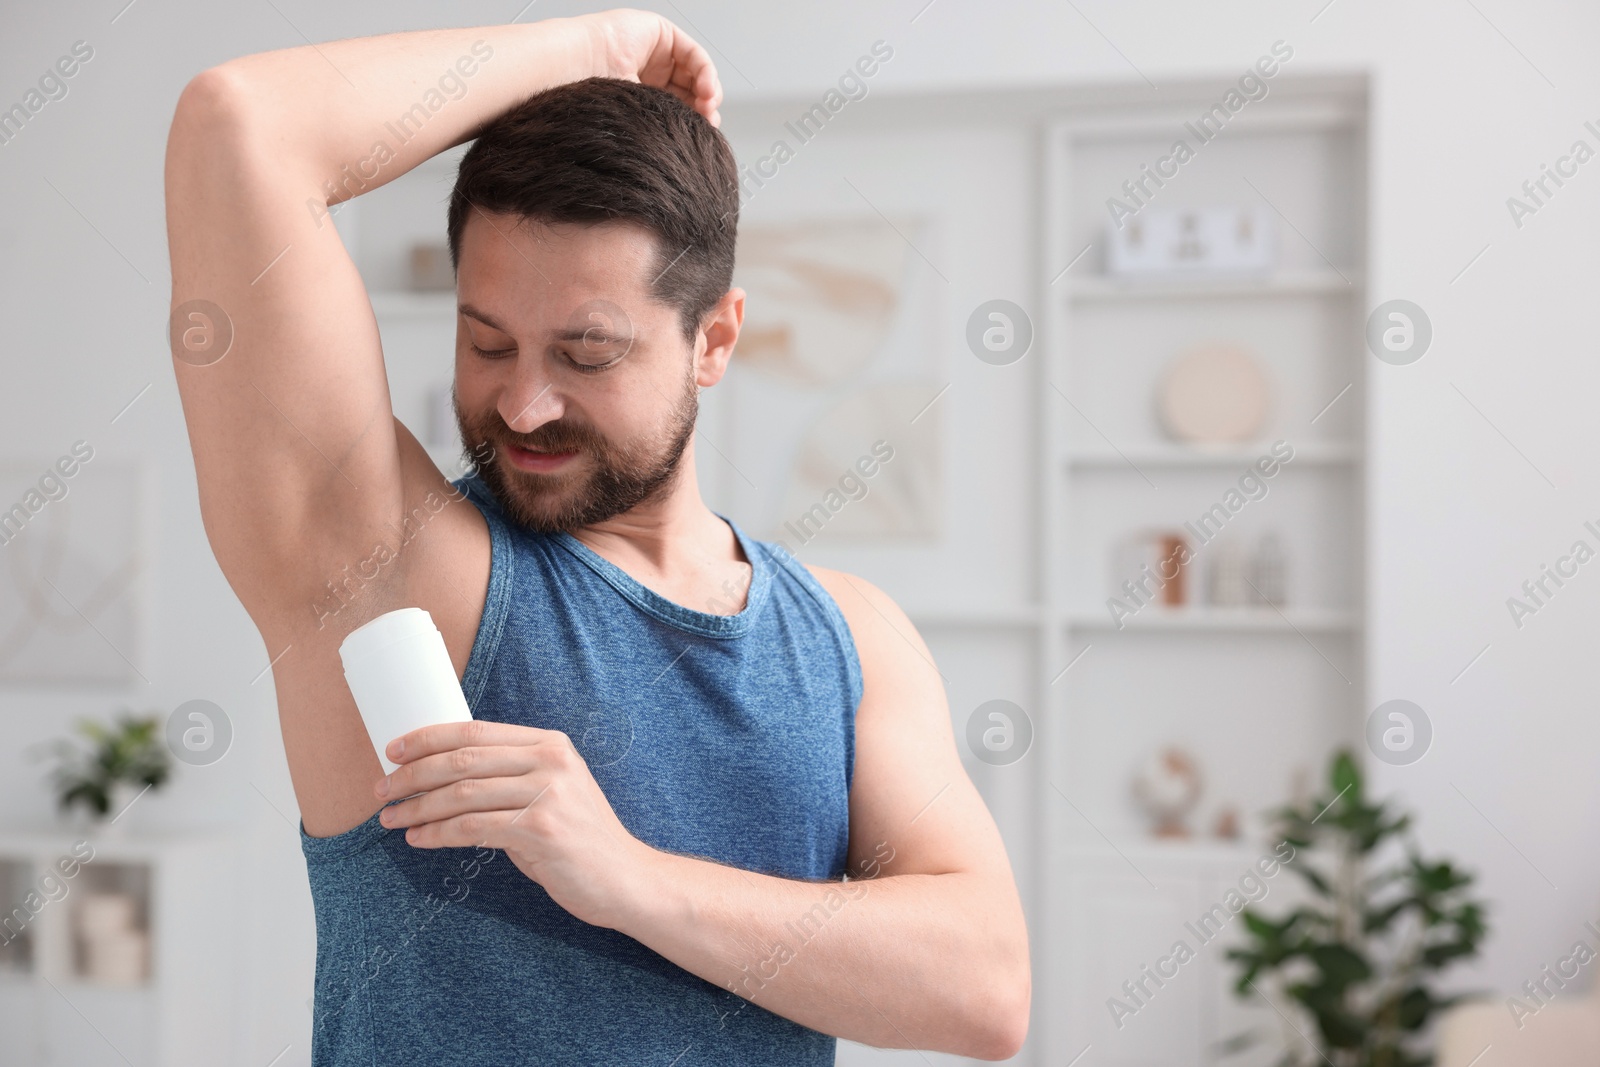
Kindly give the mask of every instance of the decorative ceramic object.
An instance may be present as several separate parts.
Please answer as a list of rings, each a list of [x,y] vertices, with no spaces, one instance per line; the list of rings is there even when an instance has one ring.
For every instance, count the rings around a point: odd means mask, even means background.
[[[1259,204],[1246,207],[1224,207],[1173,209],[1147,208],[1109,228],[1108,273],[1121,276],[1176,274],[1265,273],[1275,265],[1271,213]]]
[[[1210,553],[1210,562],[1207,574],[1207,604],[1216,607],[1240,607],[1250,604],[1255,596],[1248,582],[1248,561],[1237,544],[1231,540],[1221,540]]]
[[[1150,758],[1136,773],[1133,784],[1135,797],[1147,815],[1153,820],[1153,835],[1160,838],[1186,838],[1191,835],[1184,821],[1198,801],[1202,787],[1202,779],[1196,761],[1184,750],[1175,746],[1167,746]]]
[[[1140,591],[1141,599],[1148,598],[1165,607],[1176,608],[1185,606],[1192,599],[1187,578],[1190,573],[1188,539],[1181,531],[1166,528],[1145,528],[1129,533],[1118,542],[1114,553],[1111,597],[1124,597],[1130,595],[1123,583],[1132,582]]]
[[[1163,426],[1175,440],[1197,444],[1222,444],[1246,441],[1259,435],[1265,423],[1270,404],[1269,386],[1264,372],[1256,360],[1240,346],[1226,343],[1211,343],[1196,348],[1177,358],[1168,368],[1156,397]]]
[[[1251,580],[1259,603],[1281,607],[1286,603],[1286,579],[1287,561],[1278,534],[1269,532],[1262,537],[1250,562]]]
[[[138,984],[148,977],[150,947],[149,934],[138,925],[139,903],[133,895],[121,892],[92,892],[79,899],[76,906],[77,932],[83,951],[83,977],[92,982],[120,985]]]

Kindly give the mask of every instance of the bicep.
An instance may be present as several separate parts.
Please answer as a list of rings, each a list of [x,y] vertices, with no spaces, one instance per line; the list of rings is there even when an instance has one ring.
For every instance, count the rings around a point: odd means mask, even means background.
[[[855,761],[850,798],[849,870],[851,877],[1006,870],[1008,866],[998,828],[960,760],[942,678],[924,641],[904,613],[882,591],[858,578],[834,572],[825,580],[851,627],[862,668],[864,690],[856,717]]]
[[[191,81],[179,103],[168,139],[165,182],[172,283],[173,365],[194,456],[203,521],[219,563],[249,608],[251,597],[269,598],[288,565],[363,542],[401,511],[401,462],[378,331],[359,273],[330,221],[317,177],[303,160],[279,157],[270,125],[257,120],[226,72],[213,69]]]

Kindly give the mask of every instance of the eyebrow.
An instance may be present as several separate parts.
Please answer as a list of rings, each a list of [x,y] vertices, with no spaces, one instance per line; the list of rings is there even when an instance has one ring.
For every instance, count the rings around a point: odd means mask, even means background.
[[[475,319],[489,326],[502,332],[509,332],[497,319],[468,302],[460,302],[457,310],[462,314]]]
[[[629,344],[635,338],[612,334],[595,327],[589,327],[584,329],[563,329],[553,334],[553,339],[561,341],[583,341],[597,346],[620,345]]]
[[[581,329],[563,329],[552,333],[552,339],[560,341],[586,341],[599,345],[615,345],[628,344],[638,339],[636,336],[615,335],[593,326]],[[460,313],[507,334],[512,333],[499,320],[468,302],[462,302],[457,306]]]

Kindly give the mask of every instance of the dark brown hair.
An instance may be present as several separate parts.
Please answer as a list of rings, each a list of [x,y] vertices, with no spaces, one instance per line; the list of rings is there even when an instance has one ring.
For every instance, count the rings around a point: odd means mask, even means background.
[[[677,310],[685,338],[692,339],[702,320],[731,287],[739,198],[735,160],[726,139],[708,120],[665,90],[619,79],[594,77],[542,90],[486,125],[461,162],[448,209],[448,244],[453,269],[457,267],[462,232],[472,207],[555,223],[633,222],[651,231],[657,240],[651,295]]]

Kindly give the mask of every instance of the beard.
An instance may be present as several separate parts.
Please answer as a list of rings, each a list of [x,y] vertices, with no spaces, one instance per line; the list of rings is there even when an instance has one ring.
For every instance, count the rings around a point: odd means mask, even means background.
[[[452,402],[465,450],[508,518],[515,524],[538,532],[553,533],[594,525],[664,496],[676,476],[698,415],[698,388],[691,374],[668,416],[667,428],[658,440],[635,440],[622,447],[614,444],[590,427],[563,418],[544,424],[527,435],[512,432],[494,409],[470,420],[464,416],[452,385]],[[542,452],[578,452],[559,472],[523,471],[503,460],[507,444]],[[577,472],[588,458],[587,473]]]

